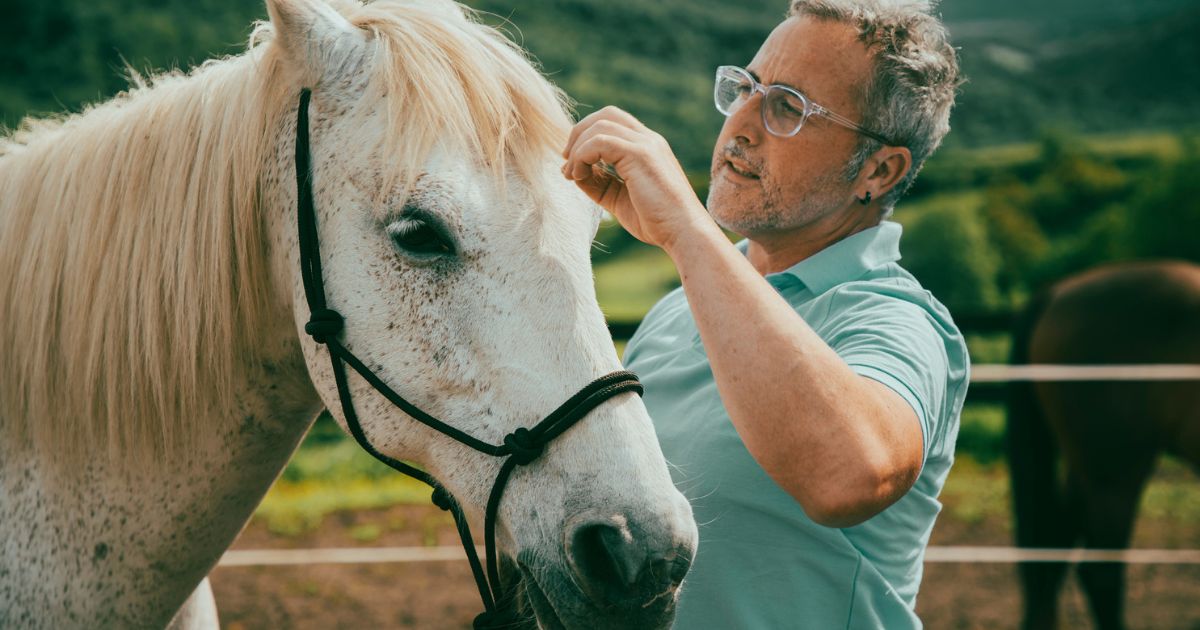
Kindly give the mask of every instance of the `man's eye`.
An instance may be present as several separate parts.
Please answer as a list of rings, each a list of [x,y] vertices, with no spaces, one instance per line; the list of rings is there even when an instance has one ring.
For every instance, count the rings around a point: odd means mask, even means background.
[[[395,245],[403,251],[418,257],[425,257],[448,256],[454,254],[454,250],[448,239],[436,228],[419,219],[409,218],[404,218],[394,222],[387,226],[387,232]]]
[[[773,99],[771,106],[777,115],[789,118],[799,118],[803,116],[804,110],[803,105],[794,101],[786,96],[779,96]]]

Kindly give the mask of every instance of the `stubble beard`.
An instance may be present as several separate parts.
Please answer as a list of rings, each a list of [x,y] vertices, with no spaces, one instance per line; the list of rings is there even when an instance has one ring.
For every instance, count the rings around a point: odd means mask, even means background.
[[[806,194],[794,199],[785,199],[783,185],[768,171],[759,169],[760,178],[755,186],[739,188],[725,180],[719,171],[724,167],[724,158],[719,158],[712,171],[712,177],[706,205],[714,221],[723,228],[744,236],[798,229],[840,209],[844,204],[846,180],[840,173],[826,173],[810,183]]]
[[[743,236],[767,233],[777,233],[800,228],[841,209],[845,203],[847,179],[843,169],[827,172],[810,182],[804,191],[793,190],[788,194],[783,183],[760,162],[753,160],[736,144],[714,155],[707,203],[708,213],[719,226]],[[736,186],[727,181],[721,173],[725,166],[726,154],[750,164],[760,178],[752,185]]]

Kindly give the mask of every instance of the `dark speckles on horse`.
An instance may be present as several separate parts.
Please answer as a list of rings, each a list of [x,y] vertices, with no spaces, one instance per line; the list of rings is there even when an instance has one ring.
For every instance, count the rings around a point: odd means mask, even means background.
[[[109,547],[105,542],[100,542],[95,545],[93,553],[93,561],[96,562],[104,560],[109,555]]]

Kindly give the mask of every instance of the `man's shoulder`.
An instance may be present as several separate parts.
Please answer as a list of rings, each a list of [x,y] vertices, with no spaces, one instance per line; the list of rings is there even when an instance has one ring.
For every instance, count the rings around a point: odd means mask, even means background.
[[[669,313],[682,306],[686,308],[687,298],[682,286],[678,286],[669,292],[657,301],[646,314],[643,318],[643,322],[662,317],[665,313]]]
[[[959,336],[959,332],[948,309],[911,274],[894,262],[874,269],[857,278],[837,284],[813,299],[823,307],[817,310],[825,314],[825,323],[835,323],[841,319],[863,317],[913,318],[927,321],[946,336]]]
[[[676,325],[681,316],[691,317],[686,295],[682,287],[677,287],[658,300],[642,318],[635,336],[640,336],[645,331],[658,327],[670,327]]]
[[[840,284],[821,297],[829,302],[821,311],[825,317],[813,327],[831,347],[875,345],[890,346],[909,361],[926,361],[929,374],[944,372],[953,390],[959,390],[969,377],[969,355],[965,340],[948,309],[912,275],[893,263],[890,269],[879,269],[861,278]],[[941,365],[942,369],[932,370],[933,363]]]
[[[687,317],[689,322],[691,317],[686,298],[682,287],[677,287],[655,303],[642,319],[626,347],[626,362],[636,355],[636,350],[648,336],[653,336],[672,331],[682,323],[681,317]]]

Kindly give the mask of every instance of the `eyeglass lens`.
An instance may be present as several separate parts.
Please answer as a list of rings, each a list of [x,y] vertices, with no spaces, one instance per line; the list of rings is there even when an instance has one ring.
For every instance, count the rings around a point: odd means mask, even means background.
[[[804,123],[806,104],[799,96],[784,88],[775,86],[765,87],[764,100],[762,104],[763,121],[769,131],[774,134],[784,136],[794,135]],[[725,115],[730,115],[749,99],[755,90],[755,83],[751,77],[734,71],[722,71],[717,74],[715,93],[717,109]]]

